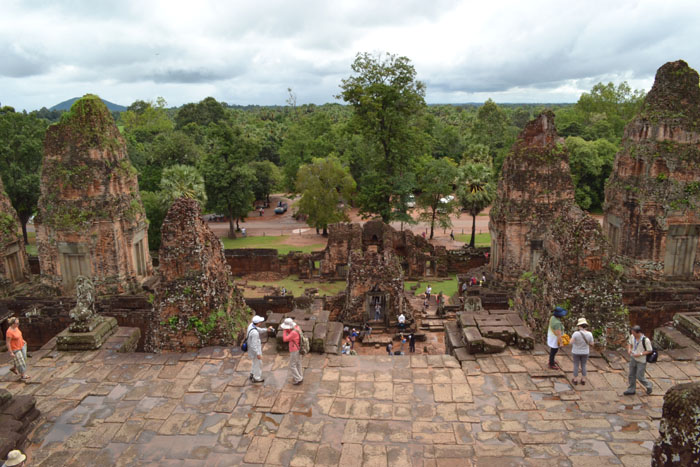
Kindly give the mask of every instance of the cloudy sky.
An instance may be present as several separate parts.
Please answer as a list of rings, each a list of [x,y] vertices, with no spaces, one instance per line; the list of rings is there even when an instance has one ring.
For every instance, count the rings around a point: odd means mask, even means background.
[[[499,102],[572,102],[598,81],[627,81],[635,88],[649,89],[656,69],[665,62],[682,58],[695,68],[700,68],[700,4],[697,0],[609,1],[530,0],[526,1],[392,0],[256,0],[158,0],[0,0],[0,104],[31,110],[90,92],[125,106],[137,99],[152,100],[161,95],[173,106],[211,96],[232,104],[284,104],[291,86],[300,104],[334,102],[340,80],[351,73],[350,66],[357,52],[389,52],[409,57],[426,86],[428,103],[481,102],[490,97]]]

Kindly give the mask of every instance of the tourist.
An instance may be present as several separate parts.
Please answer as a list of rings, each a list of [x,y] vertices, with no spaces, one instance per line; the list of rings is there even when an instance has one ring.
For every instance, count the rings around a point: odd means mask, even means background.
[[[402,313],[398,316],[398,327],[400,331],[403,331],[405,327],[406,318],[402,311]]]
[[[357,338],[359,334],[358,333],[355,328],[353,328],[351,333],[350,333],[351,349],[354,349],[354,346]]]
[[[262,217],[264,212],[263,207],[260,207],[259,210],[259,217]]]
[[[21,467],[25,465],[26,455],[19,450],[11,450],[7,456],[7,460],[3,463],[2,467]]]
[[[648,395],[652,394],[652,383],[646,379],[645,373],[647,361],[646,356],[652,353],[653,348],[649,339],[643,334],[640,326],[636,325],[631,328],[631,334],[628,341],[628,353],[630,357],[628,378],[629,386],[623,395],[634,395],[636,392],[636,381],[638,380],[646,389]]]
[[[468,281],[464,281],[462,284],[461,289],[462,295],[466,295],[467,294],[468,286]]]
[[[361,334],[361,338],[364,339],[365,337],[369,337],[371,336],[372,328],[369,323],[370,322],[365,322],[364,327],[363,325],[363,330]]]
[[[426,297],[426,298],[429,302],[431,296],[432,288],[429,284],[426,288],[426,293],[425,291]]]
[[[429,303],[428,298],[426,298],[424,299],[423,308],[426,313],[429,307]]]
[[[287,291],[285,287],[282,287],[281,291],[281,295],[284,296],[286,296]]]
[[[247,228],[241,228],[241,233],[242,237],[246,238],[245,237],[247,236],[246,229]]]
[[[393,344],[391,340],[387,345],[386,348],[386,350],[389,356],[392,356],[393,354]]]
[[[411,333],[409,337],[409,352],[411,353],[415,353],[415,344],[416,340],[415,335],[414,333]]]
[[[303,381],[303,377],[302,360],[300,352],[301,340],[301,331],[297,324],[290,318],[286,318],[280,326],[283,331],[283,341],[288,342],[290,355],[289,366],[294,385],[300,385]]]
[[[266,319],[256,314],[252,319],[252,323],[247,327],[246,339],[248,347],[248,353],[252,363],[250,378],[254,383],[261,383],[265,380],[262,377],[262,342],[261,333],[267,338],[267,332],[274,332],[274,328],[261,329],[259,325]]]
[[[407,341],[406,337],[402,334],[400,334],[400,339],[401,343],[400,350],[400,355],[404,355],[404,347]]]
[[[553,315],[550,319],[548,329],[547,343],[550,348],[549,359],[549,368],[555,370],[559,370],[561,369],[555,360],[555,357],[562,344],[562,340],[561,338],[564,328],[560,318],[565,316],[568,312],[567,310],[561,307],[556,307],[553,311]]]
[[[474,275],[471,279],[471,285],[473,286],[477,286],[478,282],[477,284],[477,279]]]
[[[455,232],[451,231],[450,236],[451,240],[454,241],[455,241],[455,238],[454,233]]]
[[[586,384],[585,378],[587,375],[587,371],[586,366],[590,351],[590,346],[593,345],[594,341],[592,333],[587,330],[589,325],[586,319],[582,317],[578,319],[577,326],[578,330],[574,332],[571,339],[573,360],[573,384],[575,385],[579,384],[584,385]],[[581,369],[581,378],[577,381],[579,365]]]
[[[486,278],[485,273],[482,273],[481,286],[486,286]]]
[[[381,319],[381,306],[379,302],[377,302],[375,306],[375,321],[380,321]]]
[[[341,354],[346,355],[347,355],[350,353],[351,349],[351,344],[349,338],[348,336],[342,346]]]
[[[20,376],[21,381],[26,381],[30,379],[26,372],[27,345],[23,338],[21,330],[19,328],[19,319],[15,317],[12,317],[7,320],[10,326],[6,332],[6,345],[11,357],[13,360],[13,367],[9,370]]]

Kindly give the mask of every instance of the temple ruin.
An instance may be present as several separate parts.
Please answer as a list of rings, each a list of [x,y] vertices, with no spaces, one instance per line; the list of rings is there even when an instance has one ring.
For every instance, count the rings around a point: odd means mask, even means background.
[[[531,328],[541,335],[545,333],[550,311],[555,305],[564,305],[570,312],[567,320],[575,321],[578,317],[585,316],[605,343],[616,344],[623,340],[627,325],[627,315],[622,306],[619,267],[613,263],[610,250],[599,223],[576,206],[568,161],[568,152],[556,132],[553,113],[547,110],[528,124],[522,132],[505,161],[498,189],[498,197],[491,211],[490,229],[492,237],[491,269],[497,281],[508,284],[518,281],[512,305]]]
[[[497,197],[490,211],[489,229],[491,236],[490,269],[494,278],[503,283],[514,284],[525,271],[534,271],[542,254],[545,234],[553,219],[563,214],[574,202],[574,189],[563,139],[558,136],[554,124],[554,113],[547,111],[529,123],[522,131],[503,165],[501,176],[498,184]]]
[[[194,199],[180,198],[173,203],[168,212],[162,226],[162,242],[159,254],[158,282],[154,304],[156,321],[151,351],[188,351],[210,345],[229,345],[237,339],[239,332],[245,328],[250,312],[235,287],[229,267],[225,259],[221,242],[202,219],[199,203]]]
[[[626,277],[641,279],[700,279],[700,259],[697,254],[700,236],[700,95],[697,72],[681,60],[664,64],[657,72],[654,84],[644,100],[640,113],[625,128],[621,151],[616,155],[613,172],[606,186],[605,216],[604,229],[615,253],[623,256]]]
[[[38,213],[35,225],[42,283],[61,293],[69,293],[74,289],[76,278],[81,275],[91,278],[98,292],[104,294],[121,293],[137,289],[153,272],[147,241],[148,224],[139,194],[136,171],[128,160],[125,142],[104,103],[96,95],[86,95],[74,103],[69,112],[64,113],[60,122],[48,128],[45,139],[40,198],[38,204]]]
[[[9,284],[23,281],[29,279],[29,266],[23,237],[19,230],[20,225],[17,214],[11,203],[10,199],[4,191],[2,180],[0,178],[0,278],[4,279]]]
[[[353,250],[382,252],[390,250],[399,260],[400,265],[406,277],[448,277],[448,259],[445,247],[433,246],[425,238],[416,235],[410,230],[398,231],[379,219],[373,219],[362,225],[354,223],[340,223],[329,225],[329,231],[328,242],[319,266],[321,277],[344,279],[347,277],[351,254]]]

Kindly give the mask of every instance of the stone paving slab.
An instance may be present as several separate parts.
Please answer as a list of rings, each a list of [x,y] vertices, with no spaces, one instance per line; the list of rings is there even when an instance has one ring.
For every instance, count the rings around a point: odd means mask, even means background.
[[[625,356],[617,353],[592,361],[586,387],[570,385],[571,372],[547,372],[547,355],[510,348],[504,354],[483,356],[463,363],[444,355],[346,357],[313,355],[304,357],[305,379],[301,387],[290,384],[284,355],[277,355],[267,344],[264,353],[264,385],[253,385],[248,379],[250,361],[238,351],[213,347],[194,353],[165,355],[53,352],[29,360],[33,384],[17,383],[5,367],[0,372],[0,386],[16,394],[33,394],[43,415],[29,438],[30,465],[293,465],[404,465],[409,466],[468,465],[596,465],[648,465],[661,414],[663,391],[673,385],[699,377],[700,367],[698,361],[664,361],[648,366],[654,395],[621,396],[626,386]],[[562,367],[568,368],[568,356],[561,355]]]

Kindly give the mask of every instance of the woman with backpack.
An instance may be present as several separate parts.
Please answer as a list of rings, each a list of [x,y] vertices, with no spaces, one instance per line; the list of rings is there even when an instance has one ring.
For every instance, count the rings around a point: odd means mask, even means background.
[[[585,378],[587,375],[586,363],[590,352],[590,347],[594,342],[592,333],[587,330],[589,325],[586,319],[582,317],[577,321],[577,331],[574,332],[571,338],[573,362],[573,385],[579,384],[584,385],[586,384]],[[581,378],[577,381],[579,366],[581,370]]]
[[[280,326],[283,331],[283,341],[289,344],[290,359],[289,364],[290,372],[292,376],[294,385],[300,385],[303,381],[303,374],[302,361],[300,352],[301,344],[301,331],[298,325],[290,318],[286,318]]]

